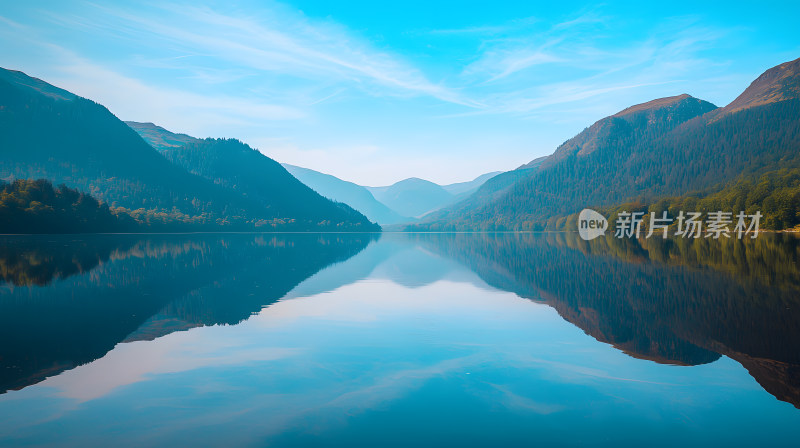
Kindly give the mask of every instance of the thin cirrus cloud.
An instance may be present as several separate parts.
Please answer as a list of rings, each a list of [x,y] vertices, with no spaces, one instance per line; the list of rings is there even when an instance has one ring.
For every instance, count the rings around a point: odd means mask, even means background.
[[[645,39],[625,45],[614,44],[604,45],[601,32],[606,26],[601,19],[593,19],[575,20],[555,25],[547,30],[522,37],[515,36],[486,45],[480,58],[465,68],[464,75],[485,80],[477,82],[474,90],[486,93],[481,102],[489,106],[482,110],[464,112],[456,115],[509,114],[521,115],[574,102],[583,102],[586,110],[596,110],[596,101],[608,101],[611,96],[633,102],[641,102],[653,98],[638,96],[641,92],[660,91],[654,97],[680,93],[699,72],[705,74],[728,67],[725,61],[715,61],[701,56],[703,52],[730,32],[681,20],[652,31]],[[703,85],[696,80],[690,84]]]
[[[28,53],[39,55],[37,59],[45,62],[31,63],[26,69],[30,75],[40,77],[51,83],[88,98],[99,101],[124,119],[168,123],[175,128],[204,136],[210,122],[219,127],[230,126],[239,127],[256,124],[268,120],[295,120],[304,118],[307,113],[291,104],[277,104],[250,97],[203,92],[160,85],[124,74],[45,38],[40,29],[0,17],[3,22],[13,26],[14,41]],[[0,31],[0,39],[8,39],[6,33]]]
[[[494,38],[484,43],[479,58],[465,68],[464,74],[482,76],[492,82],[546,64],[554,64],[572,69],[567,73],[557,69],[552,71],[554,78],[584,79],[589,80],[598,76],[638,67],[647,71],[647,63],[660,64],[682,61],[698,62],[694,56],[731,32],[701,25],[691,18],[675,19],[650,32],[640,40],[622,41],[608,31],[609,26],[603,18],[593,16],[589,18],[580,18],[556,24],[545,30],[517,35],[513,34],[503,39]],[[696,65],[693,69],[703,69]]]
[[[56,66],[52,80],[55,84],[66,86],[75,93],[91,98],[103,98],[103,103],[115,113],[127,119],[168,123],[182,130],[187,130],[198,136],[205,136],[205,129],[210,122],[220,126],[253,126],[264,120],[294,120],[303,118],[306,114],[301,109],[285,105],[270,104],[248,98],[213,94],[201,94],[190,91],[156,86],[119,73],[85,59],[55,45],[51,45],[52,53],[62,55],[56,59],[63,62]]]
[[[173,7],[165,4],[162,10],[151,13],[133,12],[117,8],[101,8],[102,13],[125,23],[127,27],[120,27],[122,33],[129,33],[132,23],[136,34],[147,33],[160,45],[167,43],[179,50],[253,71],[295,77],[313,81],[323,80],[345,83],[352,87],[381,87],[371,89],[369,93],[384,95],[427,95],[443,101],[476,108],[479,104],[464,97],[457,91],[428,80],[421,71],[392,54],[376,49],[341,26],[331,22],[313,22],[299,14],[294,14],[282,8],[266,10],[256,18],[223,13],[204,7]],[[176,21],[184,25],[179,27],[173,26]]]
[[[492,54],[483,59],[481,63],[491,67],[498,67],[497,74],[493,75],[487,82],[493,82],[509,76],[515,73],[529,68],[535,66],[546,64],[562,62],[567,62],[564,58],[546,52],[545,48],[539,48],[535,49],[526,49],[507,54]]]
[[[490,36],[507,35],[511,33],[517,33],[530,28],[540,22],[541,20],[534,16],[514,19],[501,24],[493,25],[470,26],[459,28],[445,28],[426,30],[416,30],[411,34],[424,35],[467,35]]]
[[[584,13],[572,19],[551,25],[530,20],[520,22],[515,21],[505,26],[503,35],[489,35],[481,44],[481,51],[478,59],[465,68],[464,73],[489,75],[486,82],[492,82],[533,67],[545,64],[556,63],[572,64],[586,57],[580,54],[597,36],[597,30],[606,27],[606,19],[591,13]]]

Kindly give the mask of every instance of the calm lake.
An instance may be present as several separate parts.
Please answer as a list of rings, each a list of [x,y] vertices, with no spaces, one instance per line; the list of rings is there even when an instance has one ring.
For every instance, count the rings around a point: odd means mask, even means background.
[[[572,233],[517,234],[229,234],[0,237],[0,446],[404,446],[797,446],[800,435],[800,241],[792,235],[763,234],[754,240],[621,240],[611,237],[585,242]]]

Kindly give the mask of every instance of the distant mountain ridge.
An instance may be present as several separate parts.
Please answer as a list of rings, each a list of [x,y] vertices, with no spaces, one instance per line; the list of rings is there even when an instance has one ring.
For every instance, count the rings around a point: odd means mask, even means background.
[[[450,193],[457,196],[464,195],[468,195],[474,192],[490,179],[502,173],[502,171],[496,171],[483,174],[470,181],[454,183],[441,186]]]
[[[405,179],[388,186],[367,188],[377,199],[400,214],[420,218],[447,206],[458,202],[468,197],[480,188],[485,183],[503,172],[492,172],[481,175],[471,181],[441,185],[419,178],[411,178]]]
[[[288,171],[302,182],[324,196],[337,201],[345,203],[362,213],[371,220],[382,225],[412,222],[413,218],[401,215],[377,200],[367,188],[338,178],[334,176],[305,168],[288,164],[282,164]]]
[[[470,181],[441,185],[426,180],[415,178],[406,179],[389,186],[379,187],[367,187],[343,180],[331,175],[293,165],[283,164],[287,169],[300,180],[324,196],[346,203],[381,225],[390,225],[414,222],[420,216],[467,197],[473,193],[489,179],[501,173],[497,172],[486,173]]]
[[[447,203],[451,202],[454,195],[438,184],[419,178],[409,178],[386,187],[367,187],[377,199],[402,215],[418,218],[429,212],[438,208]]]
[[[538,169],[547,157],[540,157],[513,170],[495,175],[482,184],[477,190],[452,204],[438,210],[434,211],[425,217],[424,221],[421,225],[423,229],[427,222],[436,222],[443,219],[449,219],[450,216],[456,216],[467,213],[471,210],[476,210],[490,203],[500,197],[512,187],[516,182],[525,177],[529,176]],[[481,219],[490,220],[491,216],[485,216]]]
[[[158,151],[162,152],[168,149],[180,147],[190,143],[197,143],[200,139],[183,134],[176,134],[152,123],[143,123],[131,121],[125,121],[126,124],[133,129],[146,141]]]

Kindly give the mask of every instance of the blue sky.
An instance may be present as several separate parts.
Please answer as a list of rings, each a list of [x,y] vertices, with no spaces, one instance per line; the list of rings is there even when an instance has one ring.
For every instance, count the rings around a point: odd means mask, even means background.
[[[237,137],[279,161],[312,168],[366,185],[385,185],[413,175],[442,183],[468,180],[484,172],[510,169],[545,154],[595,121],[633,104],[685,92],[723,107],[765,69],[800,56],[800,34],[797,30],[800,2],[745,3],[729,2],[565,2],[304,1],[284,2],[63,2],[27,1],[0,3],[0,66],[22,71],[99,102],[123,120],[152,121],[171,130],[199,137]]]

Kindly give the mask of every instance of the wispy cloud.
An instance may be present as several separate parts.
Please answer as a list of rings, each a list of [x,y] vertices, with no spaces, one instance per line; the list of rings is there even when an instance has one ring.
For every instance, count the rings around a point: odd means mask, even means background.
[[[489,35],[487,36],[506,34],[518,32],[527,29],[540,22],[540,19],[533,17],[528,17],[524,18],[516,19],[497,25],[483,25],[458,28],[448,28],[419,31],[413,32],[416,34],[441,35]]]
[[[162,123],[170,123],[173,129],[199,136],[207,136],[203,128],[214,122],[216,126],[232,125],[239,126],[256,125],[264,120],[292,120],[302,118],[306,115],[302,110],[288,105],[272,104],[257,99],[216,94],[204,94],[172,88],[159,87],[119,73],[104,66],[96,64],[56,45],[52,45],[55,63],[50,81],[80,95],[95,99],[102,98],[103,104],[116,114],[125,119],[152,121]]]
[[[518,50],[511,52],[500,51],[486,55],[479,63],[473,64],[469,69],[473,71],[489,71],[494,73],[486,82],[491,82],[499,80],[518,72],[532,67],[551,63],[566,62],[566,60],[552,53],[547,53],[547,47],[552,46],[553,42],[535,48]]]
[[[595,14],[584,14],[539,30],[524,28],[513,29],[500,38],[495,37],[483,43],[481,57],[463,70],[467,74],[487,74],[489,83],[536,66],[552,63],[574,63],[576,59],[585,58],[586,54],[580,55],[580,49],[589,45],[595,38],[587,39],[590,33],[596,36],[597,30],[606,27],[606,19]]]
[[[522,113],[544,108],[550,106],[581,101],[612,93],[617,93],[621,91],[679,82],[675,80],[665,81],[644,83],[625,83],[613,85],[607,85],[587,84],[581,81],[552,84],[536,88],[533,93],[519,92],[499,98],[496,113]]]
[[[367,41],[349,32],[346,28],[331,22],[313,21],[302,15],[277,6],[256,16],[245,16],[234,13],[225,13],[206,7],[163,5],[160,10],[144,12],[122,7],[97,6],[105,15],[123,22],[126,26],[103,31],[114,34],[144,33],[154,36],[159,44],[167,44],[185,53],[199,55],[207,59],[220,60],[257,73],[267,73],[280,76],[292,76],[314,81],[341,82],[362,87],[372,95],[425,95],[444,101],[472,107],[478,104],[466,98],[458,91],[430,81],[421,71],[398,56],[374,47]],[[180,27],[173,26],[175,22],[183,23]],[[83,26],[95,26],[85,22]]]
[[[559,23],[539,33],[487,41],[482,47],[481,56],[464,69],[463,76],[473,80],[472,94],[483,94],[480,101],[488,107],[478,111],[466,111],[456,116],[488,114],[523,114],[568,103],[583,102],[586,108],[595,110],[595,101],[605,100],[612,96],[638,101],[635,95],[620,96],[620,92],[661,91],[661,96],[682,93],[670,89],[677,89],[698,72],[724,68],[724,62],[710,60],[702,57],[704,51],[731,32],[704,26],[691,17],[669,20],[657,26],[641,40],[620,41],[605,37],[608,24],[605,17],[592,13]],[[665,89],[659,86],[676,86]],[[644,101],[654,98],[640,98]]]
[[[0,16],[0,23],[1,23],[10,28],[13,28],[19,31],[19,30],[23,30],[27,28],[26,26],[17,22],[2,16]]]

